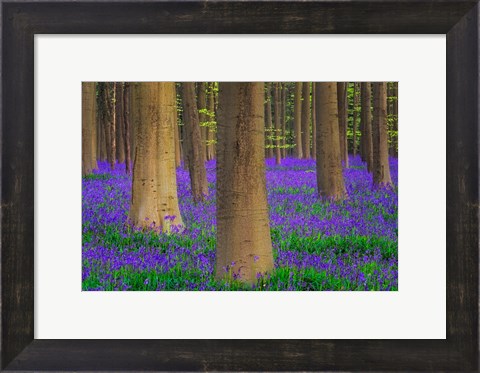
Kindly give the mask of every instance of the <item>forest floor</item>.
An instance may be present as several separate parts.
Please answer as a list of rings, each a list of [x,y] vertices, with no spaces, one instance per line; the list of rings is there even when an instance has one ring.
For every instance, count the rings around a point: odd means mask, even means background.
[[[154,231],[140,231],[126,224],[131,193],[131,177],[125,174],[125,164],[119,164],[113,172],[105,162],[99,162],[99,170],[82,180],[82,290],[398,290],[398,205],[397,158],[390,158],[391,172],[394,188],[374,188],[370,175],[359,157],[350,157],[350,168],[344,170],[348,198],[340,203],[319,200],[316,189],[315,160],[284,159],[281,166],[275,166],[274,159],[267,159],[267,186],[275,269],[272,274],[258,278],[257,284],[250,287],[235,281],[216,281],[214,275],[216,236],[215,193],[215,161],[206,162],[210,194],[204,204],[193,205],[188,172],[180,167],[177,171],[178,193],[181,213],[186,229],[181,233],[159,234]]]

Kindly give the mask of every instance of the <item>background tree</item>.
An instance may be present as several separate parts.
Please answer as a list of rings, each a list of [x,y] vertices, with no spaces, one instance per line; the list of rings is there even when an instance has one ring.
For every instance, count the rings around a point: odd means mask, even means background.
[[[207,114],[206,91],[206,82],[198,82],[197,85],[197,103],[196,108],[198,108],[198,114],[200,126],[201,142],[205,149],[202,153],[204,157],[204,162],[206,161],[207,147],[207,129],[208,131],[207,119],[206,112]]]
[[[107,160],[112,170],[114,169],[116,160],[116,152],[115,109],[115,83],[107,82],[103,83],[98,83],[99,89],[99,111],[100,119],[104,132],[106,154]]]
[[[210,82],[207,99],[208,117],[207,138],[207,160],[211,160],[215,158],[216,131],[215,129],[216,125],[215,116],[215,91],[216,91],[214,82]]]
[[[398,146],[398,82],[389,82],[388,85],[389,90],[388,95],[388,110],[387,117],[389,137],[389,153],[392,157],[397,156]]]
[[[303,82],[302,91],[302,107],[301,111],[302,117],[302,142],[303,158],[307,159],[311,158],[310,147],[310,82]]]
[[[105,127],[103,112],[103,94],[102,87],[105,83],[98,82],[96,85],[96,98],[95,105],[96,109],[97,137],[97,160],[106,161],[107,159],[106,143],[104,125]]]
[[[96,131],[97,127],[95,101],[96,103],[96,90],[94,82],[82,82],[82,177],[91,174],[93,170],[97,169],[97,135]]]
[[[131,174],[131,158],[132,160],[130,145],[130,135],[131,131],[130,126],[130,112],[129,114],[130,106],[130,83],[126,82],[123,85],[123,92],[122,96],[123,100],[123,108],[124,108],[123,112],[124,134],[124,147],[126,167],[126,173]]]
[[[353,135],[352,142],[352,152],[354,157],[356,156],[357,152],[357,118],[358,110],[357,112],[358,104],[358,83],[354,82],[356,83],[353,83],[353,103],[352,122],[353,120],[352,127],[352,137]]]
[[[266,90],[265,88],[266,93],[265,106],[265,121],[266,143],[266,155],[269,159],[274,157],[274,140],[273,142],[274,135],[274,131],[272,119],[271,88],[271,83],[265,83]]]
[[[348,158],[347,135],[347,82],[338,82],[337,85],[338,107],[339,134],[340,138],[340,145],[341,157],[344,167],[348,168]]]
[[[124,109],[123,102],[123,83],[117,82],[115,85],[115,110],[116,148],[116,158],[119,163],[125,162],[124,136],[124,124],[123,120],[124,116],[123,113]]]
[[[361,82],[361,117],[362,127],[363,131],[361,139],[363,148],[364,156],[367,166],[368,171],[372,173],[373,161],[372,134],[372,126],[371,103],[371,83],[367,82]]]
[[[302,125],[301,127],[302,122],[301,118],[302,106],[302,82],[295,82],[294,106],[294,119],[295,141],[295,156],[300,159],[303,158],[302,135]]]
[[[193,199],[195,204],[204,200],[205,196],[208,195],[208,185],[206,176],[205,161],[205,154],[206,148],[201,137],[201,129],[199,119],[199,115],[195,98],[195,83],[190,83],[186,82],[182,84],[183,96],[183,117],[186,135],[186,156],[188,163]]]
[[[338,116],[337,91],[337,84],[332,81],[327,83],[315,83],[316,89],[317,145],[316,163],[317,177],[317,185],[319,196],[322,197],[337,200],[344,198],[346,193],[342,171],[340,148],[340,142]]]
[[[226,272],[240,276],[240,280],[250,283],[256,282],[256,274],[273,270],[273,257],[267,201],[264,150],[264,83],[219,83],[217,166],[217,239],[216,262],[216,278],[225,278]]]
[[[312,121],[311,119],[312,125],[312,154],[315,158],[317,153],[316,150],[316,107],[315,103],[316,95],[316,90],[315,85],[316,84],[312,83],[312,103],[311,107],[312,113]]]
[[[281,117],[281,100],[280,83],[275,81],[274,86],[274,103],[275,107],[274,114],[274,123],[275,129],[274,134],[275,154],[276,164],[279,165],[281,164],[281,121],[280,123]]]
[[[286,124],[287,120],[286,115],[286,105],[287,87],[286,83],[280,83],[281,91],[281,137],[282,135],[281,142],[281,155],[282,159],[286,157],[287,152],[286,139],[287,139],[286,132]]]
[[[178,203],[175,162],[174,128],[176,121],[175,83],[159,83],[136,83],[133,92],[136,96],[134,100],[138,108],[138,126],[136,130],[136,151],[132,181],[132,197],[129,216],[134,226],[146,227],[152,224],[166,232],[172,231],[172,225],[183,225]]]
[[[391,185],[392,183],[390,174],[388,154],[387,114],[387,105],[386,82],[377,82],[371,84],[373,85],[374,107],[374,111],[372,129],[373,157],[373,180],[375,185]]]

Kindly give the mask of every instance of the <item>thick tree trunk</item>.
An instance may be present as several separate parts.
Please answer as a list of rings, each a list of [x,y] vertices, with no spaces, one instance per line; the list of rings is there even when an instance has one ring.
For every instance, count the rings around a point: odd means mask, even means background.
[[[347,134],[347,119],[348,121],[347,112],[347,82],[338,82],[337,85],[338,109],[340,140],[341,157],[344,167],[347,168],[349,167],[348,162],[348,157]]]
[[[303,158],[307,159],[311,158],[310,147],[310,82],[304,82],[302,92],[303,99],[302,104],[302,142]]]
[[[271,84],[266,82],[266,95],[267,95],[266,99],[265,108],[266,124],[267,142],[266,142],[268,146],[267,151],[267,158],[274,158],[274,146],[273,137],[275,132],[273,126],[272,120],[271,89]]]
[[[116,135],[116,158],[120,164],[125,162],[124,137],[123,108],[123,83],[117,82],[116,85],[115,101]]]
[[[389,167],[388,150],[387,113],[387,107],[386,82],[380,82],[378,83],[373,83],[374,111],[372,129],[373,157],[373,178],[374,184],[383,186],[392,184]]]
[[[91,174],[97,167],[97,158],[96,154],[97,150],[97,136],[96,129],[97,125],[96,116],[96,109],[95,105],[96,97],[95,82],[83,82],[82,85],[82,177]]]
[[[294,116],[295,138],[295,156],[300,159],[303,158],[302,135],[301,119],[302,97],[302,82],[295,82],[294,109]]]
[[[340,148],[340,142],[338,116],[337,91],[337,84],[333,82],[327,83],[315,83],[316,87],[316,99],[317,135],[317,151],[316,156],[317,182],[318,192],[320,197],[336,200],[343,199],[346,193],[342,171]]]
[[[125,82],[123,86],[123,92],[122,96],[123,100],[123,115],[124,131],[123,129],[124,137],[124,149],[125,153],[126,173],[129,174],[131,173],[132,156],[130,146],[130,135],[131,131],[130,126],[130,83]]]
[[[264,154],[264,104],[264,83],[220,83],[218,122],[217,207],[217,232],[216,277],[220,279],[231,276],[248,283],[256,283],[258,273],[273,271],[273,257],[267,200]]]
[[[135,226],[144,227],[154,226],[168,232],[172,231],[172,225],[183,225],[178,203],[175,162],[174,128],[176,121],[175,83],[147,83],[135,83],[136,87],[133,91],[135,103],[138,107],[139,121],[136,130],[136,153],[133,170],[132,193],[132,199],[130,209],[130,219]]]
[[[205,147],[201,137],[201,128],[199,122],[199,115],[196,104],[195,97],[195,83],[187,83],[182,83],[183,101],[183,116],[185,128],[187,134],[186,155],[188,159],[189,170],[193,200],[195,204],[203,201],[208,194],[208,185],[206,176],[205,161]]]
[[[275,146],[275,153],[276,165],[281,165],[281,125],[280,121],[281,117],[280,87],[280,83],[276,82],[274,85],[274,103],[275,107],[274,114],[274,121],[275,129],[274,134],[275,142],[274,140]]]
[[[367,165],[368,172],[372,172],[373,162],[372,134],[372,126],[371,103],[371,83],[365,82],[361,84],[361,119],[363,132],[361,137],[363,145],[364,155]]]
[[[357,152],[357,116],[358,96],[358,84],[356,83],[352,83],[354,84],[353,89],[353,145],[352,152],[354,157],[356,156]]]

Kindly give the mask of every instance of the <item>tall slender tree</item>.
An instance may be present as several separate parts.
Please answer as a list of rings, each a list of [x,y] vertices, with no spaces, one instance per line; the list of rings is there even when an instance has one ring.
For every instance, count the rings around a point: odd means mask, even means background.
[[[280,121],[281,117],[281,102],[280,83],[275,81],[274,86],[274,103],[275,107],[274,114],[274,120],[275,130],[274,134],[275,142],[274,140],[275,146],[275,154],[276,164],[279,165],[281,164],[281,125]]]
[[[216,278],[223,278],[227,275],[238,276],[240,280],[249,283],[255,283],[257,273],[270,272],[273,268],[273,257],[267,200],[264,154],[264,83],[219,83],[218,141],[217,152],[217,229]]]
[[[287,152],[286,154],[287,149],[286,144],[286,103],[287,87],[286,83],[281,83],[281,126],[282,140],[281,157],[285,159]]]
[[[301,111],[302,117],[302,142],[303,158],[307,159],[311,158],[310,147],[310,82],[303,82],[302,93],[302,107]]]
[[[215,98],[214,100],[215,92],[215,82],[210,82],[209,87],[207,99],[208,116],[209,125],[207,129],[207,159],[211,160],[215,158],[215,145],[216,139],[215,124],[214,126],[215,120]]]
[[[207,117],[205,113],[207,108],[206,97],[206,82],[198,82],[197,85],[197,104],[200,127],[201,142],[205,149],[203,153],[204,158],[204,162],[206,161],[207,147],[207,128],[206,124],[207,120]]]
[[[267,135],[266,134],[267,142],[267,158],[274,158],[274,144],[273,140],[274,136],[274,131],[272,119],[271,88],[271,84],[266,82],[266,89],[265,112],[265,127]]]
[[[344,167],[348,168],[348,157],[347,134],[347,107],[347,82],[338,82],[337,85],[338,107],[338,112],[340,137],[340,141],[341,157]]]
[[[316,95],[316,90],[315,85],[316,84],[312,83],[312,154],[315,158],[317,153],[316,147],[317,143],[316,136],[316,107],[315,103]]]
[[[124,132],[123,113],[124,109],[123,102],[123,83],[117,82],[115,85],[115,111],[116,147],[116,158],[119,163],[125,162],[124,136]]]
[[[357,118],[358,96],[358,83],[354,82],[353,85],[353,113],[352,117],[353,123],[353,141],[352,152],[354,157],[356,156],[357,152]]]
[[[372,129],[373,157],[373,180],[376,185],[382,185],[386,186],[392,184],[389,167],[388,150],[387,114],[387,105],[386,82],[375,82],[373,85],[374,107],[374,111]]]
[[[295,156],[300,159],[303,158],[302,137],[301,115],[302,103],[302,82],[295,82],[294,106],[294,117],[295,139]]]
[[[131,168],[132,158],[130,146],[130,132],[131,134],[130,125],[130,83],[125,82],[123,86],[123,92],[122,96],[123,100],[123,105],[124,111],[123,109],[124,137],[124,149],[125,153],[126,173],[129,174],[131,173]]]
[[[99,83],[100,90],[99,94],[101,98],[100,102],[101,106],[100,112],[105,134],[106,152],[107,160],[112,170],[114,169],[116,160],[116,135],[115,126],[116,122],[115,113],[115,83]]]
[[[335,200],[343,199],[346,195],[346,191],[342,171],[340,148],[340,142],[338,116],[337,91],[337,84],[332,82],[326,83],[315,83],[316,87],[316,93],[317,141],[316,166],[317,174],[317,185],[319,196]]]
[[[208,185],[206,176],[205,161],[205,153],[206,149],[201,137],[201,129],[199,119],[199,115],[195,98],[195,83],[190,83],[186,82],[182,84],[183,96],[183,116],[186,134],[186,155],[188,159],[188,164],[194,203],[202,202],[208,194]]]
[[[175,162],[174,128],[176,119],[175,83],[166,82],[162,83],[143,82],[136,83],[133,92],[136,96],[134,100],[138,108],[139,121],[136,130],[136,152],[133,170],[132,185],[132,197],[129,216],[133,224],[140,227],[146,227],[154,225],[166,232],[172,231],[172,225],[183,226],[178,203]]]
[[[82,85],[82,175],[85,176],[91,174],[93,170],[97,169],[97,132],[96,109],[95,105],[96,97],[96,90],[94,82],[83,82]]]
[[[367,165],[368,172],[372,172],[373,162],[372,134],[372,125],[371,102],[371,83],[367,82],[361,82],[361,115],[362,129],[363,131],[361,139],[365,158]]]
[[[393,82],[392,85],[393,102],[392,115],[392,128],[394,135],[392,142],[392,156],[397,156],[398,154],[398,82]]]

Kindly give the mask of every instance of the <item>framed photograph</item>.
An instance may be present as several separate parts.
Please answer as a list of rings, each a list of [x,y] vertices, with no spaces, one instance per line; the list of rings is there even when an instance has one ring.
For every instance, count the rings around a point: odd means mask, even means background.
[[[1,370],[221,370],[225,371],[420,370],[472,371],[478,369],[478,1],[365,1],[269,2],[2,2],[2,301]],[[160,142],[151,141],[154,130]]]

